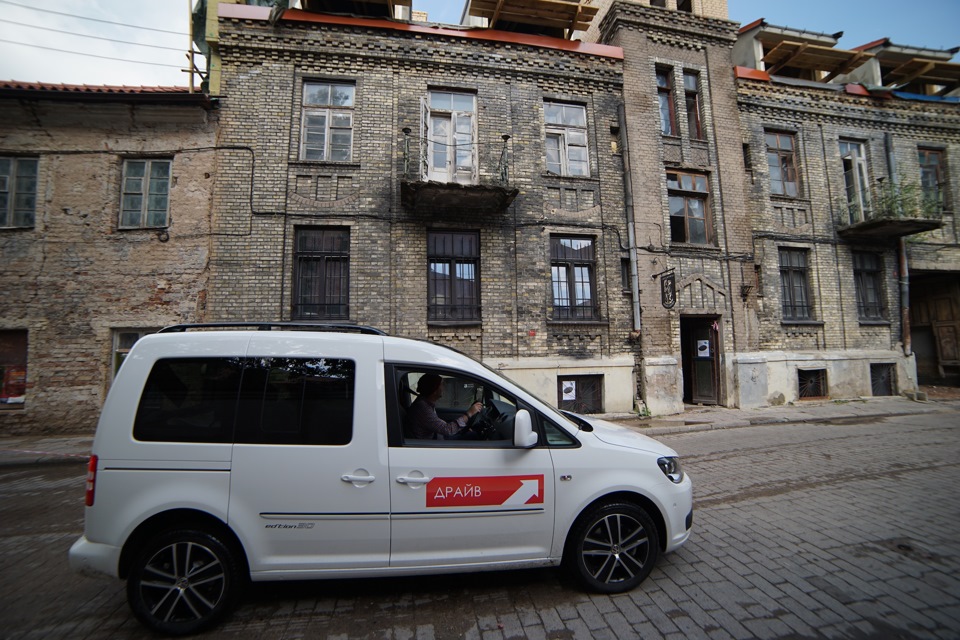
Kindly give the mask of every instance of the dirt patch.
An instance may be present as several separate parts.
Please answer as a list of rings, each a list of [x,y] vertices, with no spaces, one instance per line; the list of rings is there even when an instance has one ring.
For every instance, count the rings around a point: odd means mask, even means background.
[[[919,391],[926,393],[928,400],[960,400],[960,386],[923,385],[919,387]]]

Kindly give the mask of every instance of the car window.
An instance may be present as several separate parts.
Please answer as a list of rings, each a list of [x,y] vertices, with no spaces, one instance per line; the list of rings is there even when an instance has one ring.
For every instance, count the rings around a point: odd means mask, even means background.
[[[397,374],[397,388],[404,446],[461,446],[465,447],[512,446],[517,403],[515,398],[483,380],[455,372],[420,369],[398,369]],[[466,415],[474,403],[482,403],[484,409],[471,420]]]
[[[332,446],[348,444],[352,438],[355,383],[355,361],[344,359],[320,358],[252,358],[245,369],[240,392],[236,441],[240,443],[324,445]]]
[[[547,445],[556,447],[569,446],[575,446],[579,444],[576,439],[569,435],[550,419],[543,418],[543,428]]]
[[[179,358],[157,360],[150,373],[141,396],[134,424],[134,438],[141,441],[225,443],[232,440],[237,396],[244,362],[239,358]]]

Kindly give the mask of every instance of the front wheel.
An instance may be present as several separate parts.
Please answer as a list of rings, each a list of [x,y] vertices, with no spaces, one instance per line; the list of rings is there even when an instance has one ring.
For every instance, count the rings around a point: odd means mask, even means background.
[[[211,533],[193,530],[163,532],[146,543],[134,559],[127,581],[127,598],[134,615],[148,628],[167,635],[189,635],[210,627],[227,613],[238,597],[241,578],[236,556],[225,543]]]
[[[643,581],[651,571],[658,557],[660,548],[656,527],[647,512],[632,503],[605,503],[584,513],[577,521],[571,531],[565,556],[566,563],[574,576],[589,590],[605,593],[618,593],[633,589]]]

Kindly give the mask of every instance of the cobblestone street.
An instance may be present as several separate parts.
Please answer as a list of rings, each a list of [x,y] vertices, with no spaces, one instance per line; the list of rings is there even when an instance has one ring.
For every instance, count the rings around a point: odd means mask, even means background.
[[[239,609],[208,638],[791,638],[958,638],[960,627],[960,407],[944,404],[941,412],[874,420],[839,420],[834,423],[786,424],[697,431],[657,438],[678,450],[695,484],[696,506],[693,537],[681,551],[665,557],[639,590],[615,596],[587,595],[555,570],[411,578],[255,585]],[[82,528],[83,464],[0,466],[0,624],[4,638],[150,638],[129,613],[120,581],[82,577],[69,572],[65,553]]]

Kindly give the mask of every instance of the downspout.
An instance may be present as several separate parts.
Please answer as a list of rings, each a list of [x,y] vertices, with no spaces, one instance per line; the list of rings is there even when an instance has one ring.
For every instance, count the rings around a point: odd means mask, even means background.
[[[904,353],[907,357],[912,356],[912,348],[910,318],[909,270],[906,243],[904,237],[900,237],[898,241],[898,263],[901,323],[901,340]],[[898,176],[894,151],[892,134],[887,131],[884,135],[884,140],[888,172],[890,179],[892,193],[897,193],[898,181]],[[903,211],[897,211],[896,215],[902,215]],[[896,201],[895,206],[900,207],[900,203]]]
[[[618,106],[618,124],[620,129],[622,150],[625,201],[624,206],[627,223],[632,305],[633,313],[633,330],[638,333],[641,329],[641,310],[639,296],[639,278],[636,245],[636,232],[635,228],[632,179],[628,138],[628,130],[626,126],[625,111],[625,106],[621,102]]]

